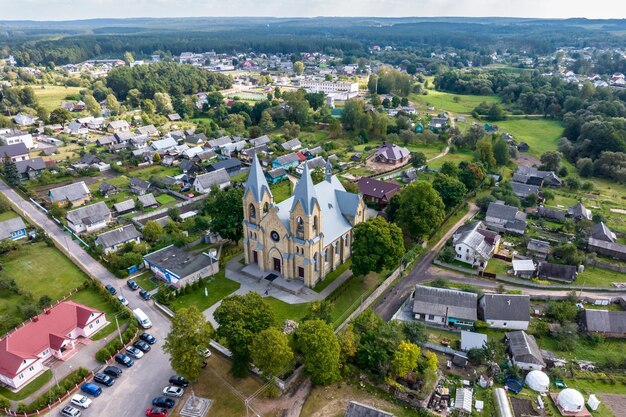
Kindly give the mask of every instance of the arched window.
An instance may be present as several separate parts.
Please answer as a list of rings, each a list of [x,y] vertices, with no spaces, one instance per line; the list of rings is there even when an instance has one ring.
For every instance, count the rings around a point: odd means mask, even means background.
[[[318,217],[316,216],[314,216],[313,223],[313,231],[316,236],[317,234],[319,229],[318,226]]]
[[[299,236],[300,235],[304,233],[304,227],[303,220],[299,215],[296,219],[297,228],[296,232]]]
[[[263,207],[263,213],[267,213],[269,210],[269,206],[267,202],[266,202]]]
[[[313,256],[314,269],[317,273],[318,269],[318,253],[316,252]]]
[[[249,217],[253,219],[257,218],[256,217],[256,210],[253,204],[250,204],[249,209]]]

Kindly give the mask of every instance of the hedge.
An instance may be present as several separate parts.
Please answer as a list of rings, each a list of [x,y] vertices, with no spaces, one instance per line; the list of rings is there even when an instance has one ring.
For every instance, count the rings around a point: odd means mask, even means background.
[[[34,400],[34,401],[27,405],[23,403],[19,403],[17,409],[17,413],[21,414],[24,413],[32,413],[42,409],[55,402],[78,384],[82,382],[86,376],[91,373],[86,369],[81,367],[69,374],[58,383],[58,386],[54,386]]]

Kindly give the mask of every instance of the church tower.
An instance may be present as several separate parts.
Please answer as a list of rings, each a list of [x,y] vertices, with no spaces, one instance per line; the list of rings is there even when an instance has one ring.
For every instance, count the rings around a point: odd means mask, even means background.
[[[297,238],[305,240],[313,239],[318,236],[321,230],[321,210],[320,205],[310,173],[308,164],[304,163],[304,172],[295,187],[293,195],[293,201],[290,213],[290,227],[293,235]]]
[[[245,186],[243,199],[244,213],[244,221],[256,225],[258,225],[262,217],[274,203],[273,197],[257,156],[255,153],[249,176]]]

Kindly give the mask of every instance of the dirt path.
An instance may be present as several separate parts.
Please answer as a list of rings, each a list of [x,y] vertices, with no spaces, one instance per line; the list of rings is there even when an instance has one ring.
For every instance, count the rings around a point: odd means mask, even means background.
[[[284,395],[275,399],[260,398],[254,399],[252,403],[255,409],[264,416],[289,417],[299,417],[304,404],[312,389],[312,384],[309,378],[301,383],[297,389],[290,394]]]
[[[439,154],[427,160],[428,163],[441,158],[445,156],[449,153],[450,149],[451,143],[452,138],[450,137],[447,142],[447,145],[445,149]],[[449,112],[447,112],[448,117],[450,121],[451,128],[457,127],[456,126],[455,121],[453,115]]]

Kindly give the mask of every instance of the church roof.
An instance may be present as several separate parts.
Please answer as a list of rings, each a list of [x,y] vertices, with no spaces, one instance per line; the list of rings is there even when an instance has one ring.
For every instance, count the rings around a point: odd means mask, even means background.
[[[313,208],[316,201],[319,203],[310,173],[308,164],[305,164],[303,173],[300,179],[295,186],[293,197],[293,202],[290,210],[293,211],[298,203],[301,203],[304,213],[308,216],[312,214]]]
[[[255,153],[249,175],[245,186],[244,197],[248,192],[252,192],[255,201],[259,202],[262,200],[263,192],[264,187],[270,195],[271,192],[259,161],[257,156]]]

